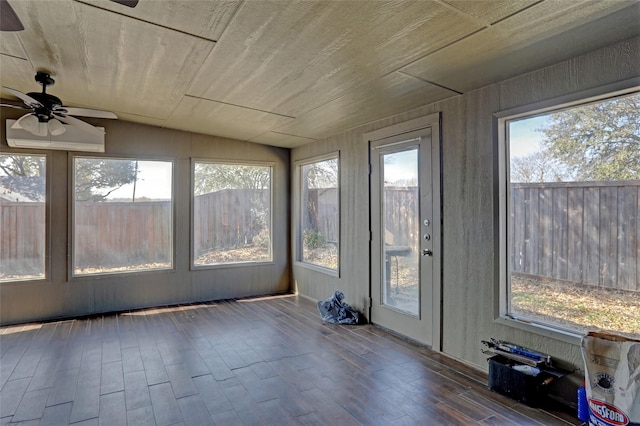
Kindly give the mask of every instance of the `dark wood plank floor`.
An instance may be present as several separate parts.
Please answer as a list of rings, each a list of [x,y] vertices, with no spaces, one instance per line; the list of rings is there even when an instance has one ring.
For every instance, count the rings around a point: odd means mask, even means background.
[[[572,424],[571,416],[532,409],[487,390],[485,375],[423,348],[409,343],[373,326],[341,326],[322,324],[313,302],[294,296],[280,296],[152,309],[91,318],[0,328],[0,425],[255,425],[315,424],[320,425],[439,425],[456,424],[509,425]]]

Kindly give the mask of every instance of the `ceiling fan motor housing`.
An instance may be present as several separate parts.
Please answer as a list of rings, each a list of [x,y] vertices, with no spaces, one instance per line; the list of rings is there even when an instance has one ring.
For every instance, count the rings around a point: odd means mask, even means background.
[[[55,84],[55,80],[47,73],[42,71],[37,71],[35,77],[35,79],[39,84],[43,86],[43,90],[48,86],[52,86]]]
[[[40,106],[31,105],[34,109],[34,113],[40,121],[45,122],[52,118],[53,118],[53,111],[60,108],[62,104],[61,100],[56,96],[45,93],[31,92],[26,94],[39,102]]]
[[[26,107],[13,104],[1,104],[2,106],[31,111],[22,117],[14,124],[38,136],[46,136],[48,130],[54,136],[60,135],[66,131],[64,124],[81,128],[86,132],[99,135],[104,135],[104,129],[96,127],[74,117],[76,115],[99,118],[118,119],[113,112],[80,108],[65,108],[59,98],[46,92],[46,88],[56,83],[47,72],[37,71],[35,79],[42,87],[42,92],[31,92],[26,94],[10,87],[2,86],[6,90],[23,101]]]

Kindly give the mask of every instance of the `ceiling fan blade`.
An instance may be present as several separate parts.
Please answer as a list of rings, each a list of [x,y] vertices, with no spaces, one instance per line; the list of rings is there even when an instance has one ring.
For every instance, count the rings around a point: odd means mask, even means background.
[[[110,0],[112,1],[119,4],[133,8],[138,4],[138,0]]]
[[[84,131],[95,134],[102,135],[104,134],[104,130],[97,128],[90,124],[76,118],[69,116],[67,116],[54,112],[55,117],[61,122],[78,128]]]
[[[2,86],[3,88],[15,96],[19,98],[29,106],[33,108],[38,108],[43,106],[40,102],[33,98],[17,90],[4,86]]]
[[[22,105],[10,104],[4,103],[0,103],[0,107],[7,107],[16,109],[29,110],[33,108]]]
[[[7,0],[0,0],[0,31],[21,31],[25,29],[21,22],[17,15]]]
[[[108,111],[80,108],[71,107],[63,106],[58,110],[65,110],[67,115],[77,116],[97,118],[116,119],[118,118],[115,113]]]

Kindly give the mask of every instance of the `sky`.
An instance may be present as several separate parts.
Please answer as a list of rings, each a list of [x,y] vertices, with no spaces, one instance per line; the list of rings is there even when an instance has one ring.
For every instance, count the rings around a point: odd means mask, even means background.
[[[170,199],[172,192],[172,162],[166,161],[138,161],[138,178],[135,190],[135,195],[136,199],[145,197],[151,199]],[[107,199],[131,199],[133,195],[133,184],[128,184],[111,193]]]
[[[170,199],[172,187],[172,163],[165,161],[138,161],[138,179],[136,187],[136,198],[163,199]],[[527,156],[539,150],[542,133],[534,130],[543,126],[545,117],[537,117],[510,122],[510,152],[511,158]],[[385,165],[385,180],[392,182],[404,182],[415,179],[415,151],[406,151],[393,154],[393,161]],[[133,184],[128,184],[110,194],[109,199],[131,199],[133,195]]]
[[[524,157],[534,153],[540,150],[543,133],[535,130],[544,127],[546,116],[535,117],[509,122],[510,138],[510,158]],[[415,154],[407,151],[393,154],[393,158],[392,162],[385,164],[385,180],[391,183],[396,182],[402,183],[415,178]]]
[[[509,122],[510,158],[524,157],[540,150],[543,133],[535,130],[544,126],[546,116],[541,116],[515,121]]]
[[[384,165],[384,180],[390,184],[403,184],[407,182],[415,182],[417,177],[416,163],[417,159],[416,150],[408,150],[385,155],[388,160],[391,160]]]

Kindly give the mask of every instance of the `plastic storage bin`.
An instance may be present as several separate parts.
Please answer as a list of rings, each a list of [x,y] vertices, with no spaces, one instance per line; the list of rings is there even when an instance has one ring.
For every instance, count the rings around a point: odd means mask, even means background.
[[[489,366],[489,371],[488,388],[493,391],[510,397],[518,401],[526,404],[532,407],[538,407],[545,398],[547,394],[546,385],[553,380],[554,376],[545,371],[541,371],[535,376],[524,373],[513,368],[515,365],[523,365],[499,355],[488,358]]]

